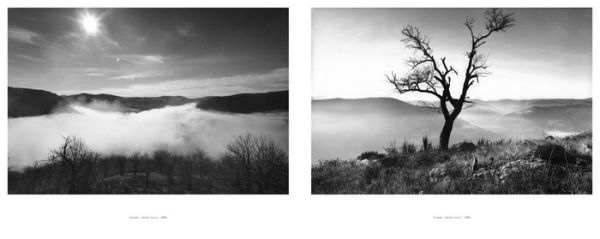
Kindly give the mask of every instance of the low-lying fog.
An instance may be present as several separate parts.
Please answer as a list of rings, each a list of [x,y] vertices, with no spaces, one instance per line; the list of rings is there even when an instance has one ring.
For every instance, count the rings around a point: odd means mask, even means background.
[[[158,149],[165,149],[181,153],[187,153],[199,148],[216,157],[226,151],[226,146],[238,135],[249,133],[257,135],[265,135],[271,137],[284,151],[288,152],[288,113],[252,114],[229,114],[205,111],[197,108],[194,103],[178,106],[173,106],[134,113],[119,111],[120,106],[95,102],[88,105],[73,104],[50,115],[32,117],[12,118],[8,120],[8,145],[9,167],[19,169],[29,165],[38,160],[46,160],[51,149],[58,147],[66,136],[76,136],[82,139],[91,149],[104,154],[129,154],[135,152],[150,153]]]
[[[443,116],[435,114],[425,114],[398,103],[393,104],[389,107],[377,100],[370,100],[376,102],[366,111],[363,106],[356,106],[364,103],[359,102],[341,103],[331,103],[327,108],[322,104],[313,104],[312,117],[312,163],[323,160],[338,159],[354,159],[361,153],[367,151],[375,151],[384,152],[384,148],[389,146],[395,141],[397,146],[401,146],[404,141],[413,143],[421,148],[423,136],[427,136],[434,146],[438,145],[440,131],[443,124]],[[524,111],[512,114],[502,114],[508,107],[495,111],[496,107],[470,109],[461,114],[455,123],[450,140],[451,145],[466,140],[474,142],[482,138],[490,140],[507,139],[536,139],[550,135],[556,137],[564,137],[591,129],[592,125],[591,105],[584,107],[566,106],[555,110],[549,107],[538,107],[532,112]]]
[[[395,116],[376,114],[349,113],[339,114],[332,112],[312,111],[312,163],[323,160],[336,159],[347,159],[354,158],[364,151],[376,151],[383,152],[383,148],[387,147],[395,142],[397,146],[401,146],[404,141],[420,145],[423,136],[427,136],[433,144],[437,144],[440,129],[443,124],[443,118],[436,115],[432,116],[414,115]],[[476,137],[491,136],[491,133],[469,125],[457,123],[450,143],[455,143],[473,136]]]

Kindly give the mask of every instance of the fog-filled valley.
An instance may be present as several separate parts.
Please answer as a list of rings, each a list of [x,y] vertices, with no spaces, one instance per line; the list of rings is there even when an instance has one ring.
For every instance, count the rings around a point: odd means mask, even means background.
[[[592,194],[592,99],[562,99],[475,101],[475,105],[465,109],[455,121],[448,149],[443,151],[438,144],[444,117],[421,104],[409,103],[390,98],[368,98],[364,99],[347,99],[313,100],[312,137],[312,194],[539,194]]]
[[[127,155],[135,152],[144,153],[150,153],[155,150],[162,149],[180,153],[188,153],[198,149],[204,150],[213,158],[226,151],[226,145],[236,136],[248,133],[256,135],[266,135],[273,139],[279,147],[287,151],[288,142],[287,131],[288,124],[287,113],[273,113],[233,114],[207,111],[196,108],[195,104],[191,103],[179,106],[168,106],[161,108],[138,112],[121,112],[119,105],[103,102],[94,102],[88,105],[72,104],[67,106],[50,115],[16,118],[8,119],[8,133],[9,167],[20,169],[40,160],[46,160],[50,150],[60,145],[66,136],[76,136],[81,138],[92,148],[104,154],[120,154]]]
[[[9,193],[74,193],[113,194],[142,193],[146,194],[165,193],[288,193],[288,132],[287,91],[233,95],[192,99],[178,96],[146,97],[123,97],[105,94],[84,94],[60,96],[51,92],[21,88],[9,88],[8,151]]]
[[[8,194],[288,194],[288,186],[289,18],[287,8],[13,8],[8,12],[7,145]]]
[[[381,151],[395,142],[399,144],[405,141],[419,143],[424,135],[436,143],[444,121],[441,115],[422,107],[416,102],[409,103],[390,98],[366,98],[362,99],[344,99],[312,100],[312,155],[313,163],[320,160],[356,158],[363,151]],[[453,144],[467,140],[474,142],[481,138],[490,140],[505,139],[524,139],[544,137],[548,135],[562,136],[592,129],[592,99],[540,99],[538,100],[510,100],[488,101],[476,100],[473,107],[465,109],[456,121],[450,143]]]

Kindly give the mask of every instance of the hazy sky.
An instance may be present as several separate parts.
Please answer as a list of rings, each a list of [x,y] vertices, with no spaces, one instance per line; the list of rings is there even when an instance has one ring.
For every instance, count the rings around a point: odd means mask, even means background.
[[[400,96],[393,90],[393,86],[386,81],[385,74],[394,71],[403,76],[409,69],[405,63],[407,58],[413,55],[413,51],[406,48],[402,41],[401,29],[408,24],[415,26],[431,37],[431,46],[437,59],[446,55],[448,63],[459,69],[459,75],[463,76],[467,62],[464,54],[470,45],[470,36],[464,24],[465,18],[471,16],[476,18],[475,26],[477,30],[484,30],[483,13],[485,9],[314,9],[312,19],[313,48],[312,67],[313,71],[312,92],[314,98],[353,98],[390,96],[406,100],[431,99],[423,98],[423,94],[413,93]],[[491,75],[481,79],[480,83],[469,89],[471,98],[488,99],[511,98],[586,98],[592,96],[592,9],[503,9],[504,12],[514,12],[517,24],[505,32],[494,33],[480,51],[489,57]],[[453,81],[463,80],[454,76]]]
[[[60,94],[85,93],[107,93],[128,96],[182,95],[190,97],[282,90],[288,89],[288,9],[8,9],[8,86],[48,90]]]

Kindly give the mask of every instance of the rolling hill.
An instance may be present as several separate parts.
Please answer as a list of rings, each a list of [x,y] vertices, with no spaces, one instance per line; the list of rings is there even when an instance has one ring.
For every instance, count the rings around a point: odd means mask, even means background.
[[[112,104],[117,104],[127,111],[131,112],[135,112],[168,106],[175,106],[195,102],[200,109],[230,113],[257,113],[287,111],[288,107],[288,91],[271,92],[263,93],[240,94],[228,96],[211,96],[200,98],[188,98],[180,96],[140,97],[123,97],[107,94],[89,94],[85,93],[73,95],[68,95],[60,96],[51,92],[40,90],[22,88],[8,87],[8,117],[10,118],[50,114],[57,108],[62,105],[74,102],[85,104],[96,102],[104,102]]]
[[[461,113],[460,118],[478,126],[497,132],[501,132],[510,137],[529,138],[542,136],[543,132],[554,131],[564,131],[568,132],[592,130],[592,99],[545,99],[511,100],[483,101],[478,100],[473,108],[467,109]]]
[[[288,91],[281,91],[277,92],[271,92],[259,94],[239,94],[228,96],[217,96],[201,98],[197,100],[198,104],[197,107],[206,110],[222,111],[226,112],[239,113],[267,112],[284,111],[288,111]]]
[[[395,140],[400,143],[405,140],[419,143],[423,136],[427,136],[436,144],[443,122],[443,116],[416,105],[391,98],[364,98],[362,99],[336,99],[312,100],[312,154],[313,160],[339,158],[344,159],[355,157],[361,152],[369,150],[381,150]],[[509,138],[538,138],[549,132],[570,133],[592,129],[592,99],[542,99],[520,100],[509,99],[505,100],[489,101],[475,100],[475,106],[464,110],[455,124],[451,138],[451,143],[467,140],[475,141],[480,138],[492,139]]]
[[[63,99],[63,98],[53,93],[41,90],[8,87],[8,118],[17,117],[23,117],[50,114],[53,110]]]

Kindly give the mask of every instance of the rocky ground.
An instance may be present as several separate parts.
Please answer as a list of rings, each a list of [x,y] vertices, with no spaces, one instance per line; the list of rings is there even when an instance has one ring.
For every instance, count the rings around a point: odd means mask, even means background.
[[[354,160],[336,160],[324,161],[312,167],[312,193],[371,193],[434,194],[590,194],[592,189],[592,136],[590,132],[563,138],[550,137],[532,140],[504,140],[496,141],[480,140],[476,143],[465,142],[454,145],[448,152],[440,152],[433,149],[417,150],[417,146],[405,144],[397,148],[386,148],[385,152],[365,152]]]

